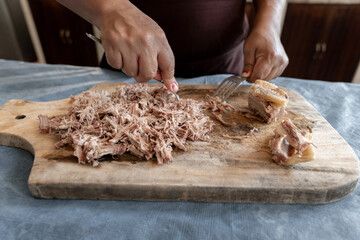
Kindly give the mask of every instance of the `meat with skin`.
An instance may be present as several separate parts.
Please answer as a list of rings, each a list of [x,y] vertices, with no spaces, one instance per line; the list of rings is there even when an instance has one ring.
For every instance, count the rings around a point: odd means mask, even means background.
[[[39,115],[39,128],[43,132],[59,136],[61,140],[54,146],[58,148],[66,146],[72,146],[79,163],[83,164],[90,163],[97,167],[99,159],[106,155],[121,155],[126,152],[148,160],[156,156],[158,164],[173,161],[172,152],[174,146],[186,151],[186,141],[209,141],[208,134],[213,130],[215,123],[204,113],[208,108],[212,111],[224,112],[232,110],[232,106],[216,98],[210,97],[203,101],[188,99],[176,100],[173,94],[163,87],[153,87],[143,84],[128,84],[117,88],[115,92],[109,93],[105,91],[85,92],[78,96],[71,97],[72,105],[67,114],[49,117],[45,115]]]
[[[269,146],[271,150],[273,155],[272,159],[277,163],[282,165],[290,166],[302,162],[310,161],[314,159],[314,152],[312,148],[312,137],[310,133],[301,130],[294,125],[290,119],[285,119],[276,127],[274,131],[275,135],[274,139],[269,141]]]
[[[248,107],[256,114],[260,116],[267,123],[275,122],[286,115],[286,107],[288,103],[289,99],[288,95],[284,91],[280,89],[275,85],[262,80],[257,80],[250,90],[248,97]]]

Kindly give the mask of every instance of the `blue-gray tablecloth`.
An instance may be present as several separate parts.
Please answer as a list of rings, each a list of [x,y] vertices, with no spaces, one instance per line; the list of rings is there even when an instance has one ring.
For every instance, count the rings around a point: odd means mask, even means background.
[[[33,161],[33,155],[23,150],[0,145],[0,239],[171,239],[328,239],[360,239],[360,189],[358,188],[346,198],[334,203],[322,205],[239,204],[223,203],[117,201],[95,200],[54,200],[34,199],[28,190],[27,181]],[[11,99],[20,99],[36,101],[46,101],[63,99],[86,90],[99,82],[134,82],[134,80],[118,73],[97,68],[34,64],[16,61],[0,60],[0,106]],[[293,89],[305,97],[330,123],[345,139],[360,157],[360,85],[345,83],[334,83],[284,78],[273,81],[278,85]],[[193,79],[178,79],[183,84],[217,84],[228,75],[218,75],[216,76],[206,76]]]

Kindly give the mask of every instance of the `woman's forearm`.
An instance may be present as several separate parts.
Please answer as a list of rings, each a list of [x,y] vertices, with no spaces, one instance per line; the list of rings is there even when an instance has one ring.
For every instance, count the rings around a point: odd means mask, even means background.
[[[279,35],[280,35],[282,18],[283,11],[286,5],[286,0],[253,0],[256,13],[254,24],[254,29],[259,30],[264,30],[266,29],[271,31]]]
[[[129,0],[56,0],[61,4],[73,11],[83,18],[97,27],[101,29],[101,19],[103,15],[115,8],[119,9],[123,8],[125,11],[129,6]]]

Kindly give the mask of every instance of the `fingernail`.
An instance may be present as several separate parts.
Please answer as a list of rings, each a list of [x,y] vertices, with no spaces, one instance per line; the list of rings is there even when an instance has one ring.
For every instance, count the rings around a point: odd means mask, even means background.
[[[171,88],[173,92],[177,92],[178,90],[178,86],[176,82],[174,82],[173,84],[172,82]]]
[[[242,77],[249,77],[250,76],[249,71],[245,70],[242,72]]]

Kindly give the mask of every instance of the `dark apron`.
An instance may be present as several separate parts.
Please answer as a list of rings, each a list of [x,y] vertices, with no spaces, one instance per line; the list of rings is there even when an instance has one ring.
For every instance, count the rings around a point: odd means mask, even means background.
[[[225,73],[236,74],[241,74],[244,65],[243,50],[244,41],[248,33],[248,24],[245,13],[245,0],[135,0],[130,1],[143,12],[153,19],[164,30],[175,57],[175,77],[195,77],[205,75],[221,74]],[[110,68],[104,56],[100,66],[106,68]]]

